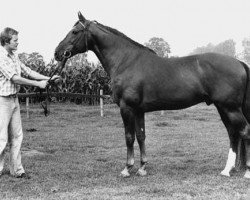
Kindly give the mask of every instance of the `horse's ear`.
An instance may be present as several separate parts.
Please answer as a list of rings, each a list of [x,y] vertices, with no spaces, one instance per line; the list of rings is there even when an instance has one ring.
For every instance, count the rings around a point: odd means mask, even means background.
[[[78,15],[78,17],[80,21],[84,22],[86,20],[83,16],[79,10]]]

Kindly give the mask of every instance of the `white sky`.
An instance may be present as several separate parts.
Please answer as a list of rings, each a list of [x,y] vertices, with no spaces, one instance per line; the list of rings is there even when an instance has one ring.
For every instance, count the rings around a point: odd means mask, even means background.
[[[172,55],[182,56],[187,54],[197,47],[206,45],[210,42],[214,44],[230,39],[234,39],[237,44],[236,48],[240,50],[241,42],[245,37],[250,37],[250,0],[147,0],[9,0],[0,0],[0,30],[8,26],[14,28],[19,31],[19,53],[24,52],[28,53],[37,52],[44,56],[45,60],[49,62],[53,55],[54,51],[59,42],[64,38],[77,20],[77,12],[81,11],[85,18],[91,20],[95,20],[103,24],[116,29],[122,32],[132,39],[142,44],[146,42],[153,37],[161,37],[170,44]],[[93,58],[92,53],[89,58]]]

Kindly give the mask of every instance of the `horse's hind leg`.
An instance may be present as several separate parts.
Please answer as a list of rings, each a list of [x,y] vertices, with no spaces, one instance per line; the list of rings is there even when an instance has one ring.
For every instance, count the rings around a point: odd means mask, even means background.
[[[136,113],[135,118],[135,123],[136,137],[139,145],[140,151],[141,166],[140,167],[137,173],[138,174],[141,176],[145,176],[147,173],[145,167],[146,169],[147,159],[146,155],[145,140],[146,136],[145,135],[145,120],[144,116],[145,116],[143,112],[139,112],[141,113]]]
[[[246,165],[247,169],[245,174],[244,177],[250,179],[250,139],[248,135],[247,139],[244,139],[244,142],[246,154]]]
[[[229,137],[230,141],[230,147],[227,162],[225,167],[221,174],[226,176],[230,176],[230,171],[235,167],[236,157],[237,148],[239,143],[240,137],[246,134],[246,131],[250,130],[249,129],[249,125],[242,112],[240,107],[235,108],[231,108],[234,106],[227,108],[216,105],[217,108],[223,122],[228,132]]]
[[[133,167],[134,163],[134,150],[135,132],[135,117],[132,109],[129,107],[125,105],[121,105],[121,107],[120,112],[123,120],[125,131],[125,137],[127,149],[127,159],[126,166],[122,172],[121,171],[121,176],[125,177],[129,177],[130,176],[130,172]]]
[[[218,106],[216,106],[218,111],[225,126],[228,132],[229,137],[230,141],[230,147],[228,155],[228,157],[225,168],[224,169],[221,173],[221,175],[228,176],[230,176],[230,172],[235,166],[236,157],[237,143],[237,133],[236,129],[232,120],[230,119],[229,114],[225,109],[221,108]]]

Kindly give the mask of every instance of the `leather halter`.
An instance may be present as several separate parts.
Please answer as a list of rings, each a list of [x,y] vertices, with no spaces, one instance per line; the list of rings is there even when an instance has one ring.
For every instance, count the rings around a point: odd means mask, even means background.
[[[78,20],[80,21],[78,21],[79,23],[83,28],[83,30],[80,30],[83,32],[84,36],[85,47],[86,49],[84,50],[88,51],[88,33],[90,32],[88,32],[90,24],[91,24],[91,21],[87,21],[85,25],[82,21]]]

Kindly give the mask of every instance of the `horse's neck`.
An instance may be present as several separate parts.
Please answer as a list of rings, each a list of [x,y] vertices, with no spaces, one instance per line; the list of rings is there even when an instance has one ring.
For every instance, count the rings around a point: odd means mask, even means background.
[[[125,41],[125,39],[120,39],[120,41],[118,37],[108,37],[107,35],[105,39],[103,35],[101,37],[99,34],[99,39],[97,36],[95,39],[95,43],[93,49],[94,52],[100,61],[104,68],[107,73],[111,76],[118,67],[122,67],[123,66],[128,65],[129,61],[130,63],[136,55],[135,53],[138,48],[132,44],[127,44],[125,43],[130,41]]]

